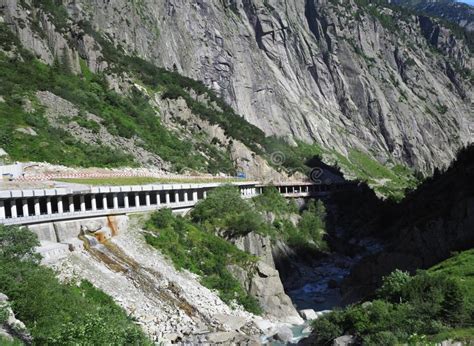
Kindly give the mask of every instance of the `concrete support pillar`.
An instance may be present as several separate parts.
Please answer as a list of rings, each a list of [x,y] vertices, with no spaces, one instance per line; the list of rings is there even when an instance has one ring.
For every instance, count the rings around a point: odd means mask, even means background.
[[[51,199],[50,197],[46,197],[46,211],[47,215],[49,215],[53,214],[52,207]]]
[[[23,199],[22,202],[23,211],[23,215],[24,217],[28,217],[29,216],[29,212],[28,203],[26,199]]]
[[[113,195],[113,209],[117,209],[119,208],[118,197],[118,196],[115,192]]]
[[[64,212],[63,198],[62,197],[58,197],[57,200],[57,206],[58,212],[59,214],[63,214]]]
[[[192,200],[195,202],[199,201],[198,200],[198,191],[193,191],[192,196]]]
[[[69,212],[72,213],[75,211],[74,202],[73,196],[68,196],[69,208]]]
[[[125,193],[124,198],[124,208],[128,209],[130,207],[129,204],[129,197],[128,193]]]
[[[18,216],[17,209],[16,200],[12,200],[11,205],[11,217],[13,218],[17,218]]]
[[[188,191],[184,191],[184,201],[185,203],[188,202],[189,198],[189,193]]]
[[[138,208],[140,207],[140,201],[139,194],[137,193],[135,193],[135,207]]]
[[[0,219],[5,219],[6,217],[5,209],[5,205],[3,200],[0,200]]]
[[[207,191],[205,191],[207,190],[203,191],[203,199],[206,199],[207,197]]]
[[[80,195],[80,208],[81,212],[86,212],[85,196],[84,195]]]
[[[149,207],[151,206],[151,202],[150,193],[147,192],[145,196],[146,206]]]
[[[156,193],[157,206],[160,206],[161,204],[161,197],[160,193]]]
[[[34,210],[35,216],[40,216],[41,214],[40,203],[38,198],[35,198],[34,201]]]
[[[105,195],[104,193],[102,197],[103,203],[103,210],[108,210],[108,201],[106,193]]]
[[[91,207],[92,211],[97,211],[97,204],[96,195],[92,194],[94,195],[91,195]]]
[[[179,193],[177,190],[175,193],[175,203],[179,203]]]
[[[165,201],[166,205],[169,205],[170,203],[170,194],[171,193],[167,192],[165,194]]]

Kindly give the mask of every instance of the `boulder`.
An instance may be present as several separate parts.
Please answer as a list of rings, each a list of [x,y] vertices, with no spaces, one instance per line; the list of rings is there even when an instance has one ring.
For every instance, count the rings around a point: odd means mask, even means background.
[[[287,326],[280,326],[277,330],[277,331],[273,338],[284,343],[288,343],[292,340],[293,336],[293,333],[291,329]]]
[[[351,335],[343,335],[333,340],[333,346],[343,346],[354,345],[355,343],[355,337]]]
[[[7,340],[12,341],[16,338],[22,341],[26,344],[31,344],[32,340],[31,336],[28,332],[24,323],[16,318],[14,312],[10,307],[8,301],[8,297],[0,292],[0,311],[6,310],[6,320],[2,323],[0,323],[0,337],[1,337]]]
[[[207,335],[207,340],[208,340],[210,344],[231,344],[234,339],[239,337],[240,334],[236,332],[215,332]]]
[[[168,334],[164,334],[162,338],[172,343],[175,343],[179,341],[180,340],[180,336],[176,333],[172,333]]]
[[[246,323],[247,319],[244,317],[232,315],[221,314],[217,314],[213,317],[217,320],[222,324],[226,326],[229,330],[236,331],[240,330]]]
[[[313,320],[318,318],[319,317],[315,311],[316,310],[310,309],[304,309],[299,311],[300,314],[303,318],[304,319],[308,321],[309,320]]]

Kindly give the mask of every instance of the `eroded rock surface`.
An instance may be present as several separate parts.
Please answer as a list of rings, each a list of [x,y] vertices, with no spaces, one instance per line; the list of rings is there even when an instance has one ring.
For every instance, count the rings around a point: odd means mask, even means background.
[[[391,160],[408,164],[420,170],[427,171],[450,163],[459,147],[473,141],[472,97],[474,88],[468,76],[473,67],[472,54],[463,42],[434,20],[421,16],[408,16],[381,7],[374,16],[353,1],[301,0],[254,0],[196,1],[178,0],[133,2],[122,0],[113,1],[85,0],[65,2],[70,17],[65,28],[57,28],[48,15],[32,7],[31,1],[1,0],[0,4],[4,6],[2,18],[17,34],[24,46],[48,63],[53,63],[54,57],[63,56],[77,73],[80,55],[93,71],[108,71],[109,63],[103,58],[102,47],[89,32],[91,28],[127,51],[167,68],[202,81],[222,95],[246,119],[270,134],[317,143],[345,154],[352,148],[369,152],[383,163]],[[45,36],[35,33],[33,23],[38,23]],[[121,89],[120,79],[112,78],[114,88]]]

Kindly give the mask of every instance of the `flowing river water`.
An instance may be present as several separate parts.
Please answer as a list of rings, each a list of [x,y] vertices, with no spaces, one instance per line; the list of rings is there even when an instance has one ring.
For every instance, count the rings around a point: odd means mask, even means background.
[[[342,283],[348,276],[353,266],[357,264],[363,257],[382,251],[383,247],[376,240],[369,238],[365,238],[357,241],[353,240],[349,242],[349,246],[356,246],[362,250],[356,256],[349,256],[335,252],[321,259],[300,267],[298,275],[301,279],[296,281],[295,284],[286,287],[287,293],[297,308],[297,310],[310,309],[314,310],[319,316],[336,308],[344,306],[341,288]],[[309,322],[292,328],[294,335],[292,342],[296,343],[310,334]]]

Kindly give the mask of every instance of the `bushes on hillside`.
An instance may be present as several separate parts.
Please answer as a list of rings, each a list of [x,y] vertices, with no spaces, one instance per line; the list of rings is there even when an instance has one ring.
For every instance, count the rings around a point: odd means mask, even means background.
[[[281,214],[298,213],[298,208],[296,204],[292,201],[288,202],[280,193],[277,188],[273,186],[269,186],[264,189],[263,193],[253,199],[253,201],[258,210],[262,212],[271,212],[275,214]]]
[[[382,287],[378,291],[378,300],[366,303],[348,307],[342,310],[337,310],[313,322],[313,326],[317,344],[326,344],[336,337],[345,334],[355,335],[364,344],[386,344],[390,345],[407,342],[421,335],[433,335],[453,328],[469,326],[474,322],[472,312],[467,312],[463,292],[457,281],[448,277],[440,275],[432,275],[422,271],[413,277],[401,271],[396,271],[384,278]]]
[[[298,224],[298,227],[302,236],[315,244],[318,248],[322,249],[327,247],[323,239],[325,232],[325,228],[326,210],[324,204],[321,200],[313,201],[308,202],[308,208],[302,213],[301,218]]]
[[[263,230],[264,224],[262,217],[252,207],[250,203],[242,199],[238,187],[224,186],[217,188],[210,192],[207,198],[197,204],[191,213],[191,217],[194,222],[204,225],[208,229],[214,231],[221,230],[229,237],[233,237],[239,235],[244,235],[253,231],[260,232]]]
[[[146,235],[147,243],[160,250],[171,259],[178,269],[186,269],[201,276],[201,283],[206,287],[217,290],[222,300],[229,303],[235,300],[249,311],[257,314],[261,314],[261,309],[257,301],[247,293],[239,282],[229,271],[229,266],[236,265],[250,273],[256,258],[238,249],[230,243],[211,232],[202,229],[184,218],[174,216],[170,209],[164,209],[153,214],[146,228],[155,233]],[[204,213],[199,214],[201,218]]]

